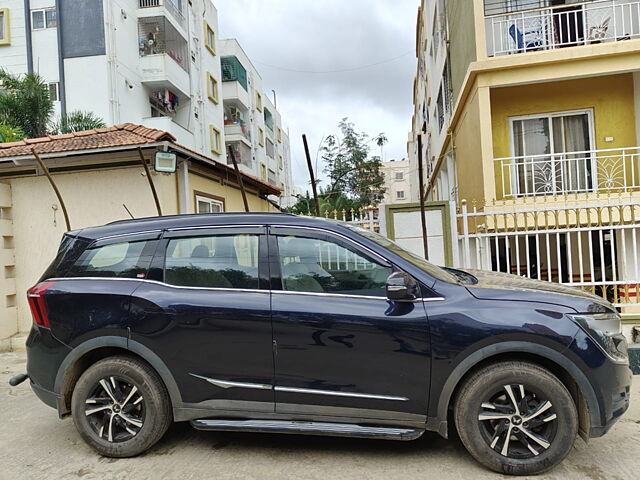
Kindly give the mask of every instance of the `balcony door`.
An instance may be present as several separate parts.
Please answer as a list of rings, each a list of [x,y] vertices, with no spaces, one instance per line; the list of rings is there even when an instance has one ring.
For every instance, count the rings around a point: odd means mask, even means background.
[[[594,141],[593,114],[591,110],[577,111],[515,117],[511,118],[511,132],[513,161],[511,167],[512,190],[521,196],[532,195],[548,195],[575,192],[584,192],[591,191],[595,183],[595,175],[594,158],[592,153]]]

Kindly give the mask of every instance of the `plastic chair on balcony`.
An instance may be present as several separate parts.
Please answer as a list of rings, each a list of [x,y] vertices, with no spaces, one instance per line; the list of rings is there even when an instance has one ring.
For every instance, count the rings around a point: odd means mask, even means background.
[[[520,53],[533,50],[538,50],[544,47],[545,43],[541,27],[523,32],[513,23],[509,28],[508,32],[515,43],[517,48],[517,53]]]
[[[603,41],[606,37],[609,26],[610,20],[611,22],[611,17],[607,17],[601,24],[597,25],[591,26],[588,31],[588,36],[587,38],[590,43],[599,43]]]

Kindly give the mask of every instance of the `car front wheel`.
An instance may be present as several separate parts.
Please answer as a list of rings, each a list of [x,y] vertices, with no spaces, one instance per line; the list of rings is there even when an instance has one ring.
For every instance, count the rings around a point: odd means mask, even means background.
[[[136,359],[127,357],[111,357],[102,360],[88,368],[81,376],[75,386],[72,398],[72,414],[77,430],[85,441],[102,455],[110,457],[127,457],[134,456],[146,450],[156,443],[165,433],[172,421],[170,402],[167,391],[157,373],[145,363]]]
[[[578,430],[578,417],[574,402],[567,388],[549,371],[533,363],[512,361],[490,365],[476,372],[462,387],[457,398],[454,411],[456,427],[463,444],[475,459],[495,472],[517,475],[529,475],[544,472],[560,463],[569,453],[574,443]]]

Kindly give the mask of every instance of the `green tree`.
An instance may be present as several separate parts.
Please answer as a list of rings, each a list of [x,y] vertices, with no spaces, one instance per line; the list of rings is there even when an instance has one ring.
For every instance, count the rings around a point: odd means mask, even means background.
[[[47,129],[53,110],[53,103],[49,94],[49,88],[38,74],[28,74],[21,76],[16,76],[0,69],[0,122],[14,128],[19,128],[27,138],[33,138],[47,135]]]
[[[328,136],[321,147],[321,157],[326,165],[324,170],[329,178],[329,185],[322,194],[330,202],[337,202],[337,198],[344,197],[343,204],[349,199],[353,208],[379,204],[384,197],[385,190],[384,183],[384,176],[381,170],[381,158],[377,156],[369,157],[371,141],[382,149],[388,138],[382,133],[370,139],[366,134],[356,130],[354,124],[343,118],[339,124],[341,134]]]
[[[86,111],[76,110],[62,116],[58,122],[53,125],[53,132],[61,134],[94,129],[99,128],[104,128],[106,125],[103,119],[92,112]]]
[[[0,143],[13,142],[21,140],[25,138],[24,134],[19,127],[13,127],[7,124],[0,122]]]

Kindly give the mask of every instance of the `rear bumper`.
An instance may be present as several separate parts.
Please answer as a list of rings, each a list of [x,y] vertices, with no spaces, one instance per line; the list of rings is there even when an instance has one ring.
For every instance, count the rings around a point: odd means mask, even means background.
[[[38,398],[44,403],[49,406],[58,410],[58,406],[60,398],[60,395],[57,394],[42,387],[31,381],[30,384],[32,389]]]

